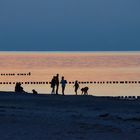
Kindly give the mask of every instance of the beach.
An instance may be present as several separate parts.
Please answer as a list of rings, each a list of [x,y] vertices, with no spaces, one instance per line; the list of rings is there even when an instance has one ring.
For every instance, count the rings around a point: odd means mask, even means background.
[[[3,140],[25,140],[23,139],[30,140],[32,139],[37,140],[47,140],[45,139],[54,140],[94,140],[92,139],[103,140],[105,139],[110,140],[121,140],[125,139],[130,140],[140,140],[140,110],[139,112],[140,104],[140,99],[126,100],[128,99],[121,99],[110,97],[83,96],[79,95],[79,96],[70,95],[64,96],[58,95],[43,95],[45,94],[34,95],[29,93],[27,94],[23,94],[11,92],[1,92],[0,95],[0,139]]]
[[[1,0],[0,3],[0,140],[140,140],[140,0],[113,0],[68,0]]]

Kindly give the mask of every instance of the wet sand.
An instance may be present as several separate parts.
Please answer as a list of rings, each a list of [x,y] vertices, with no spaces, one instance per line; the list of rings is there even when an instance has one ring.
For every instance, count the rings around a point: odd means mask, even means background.
[[[47,140],[45,139],[54,140],[91,140],[95,139],[102,140],[106,139],[109,140],[121,140],[125,139],[130,140],[136,140],[140,139],[140,103],[140,99],[132,100],[125,100],[114,98],[101,97],[89,96],[69,96],[44,95],[20,94],[10,93],[4,92],[6,93],[0,93],[0,140],[32,140],[30,139],[38,140]]]

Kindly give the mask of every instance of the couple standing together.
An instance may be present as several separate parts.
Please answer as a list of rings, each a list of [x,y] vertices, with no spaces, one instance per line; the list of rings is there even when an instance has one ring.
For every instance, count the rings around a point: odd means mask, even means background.
[[[64,95],[64,93],[67,82],[64,78],[64,76],[62,76],[61,83],[60,81],[59,83],[59,75],[58,73],[55,77],[54,75],[51,81],[51,84],[52,92],[50,93],[58,95],[59,85],[60,82],[62,87],[62,95]],[[56,86],[56,91],[55,89]]]

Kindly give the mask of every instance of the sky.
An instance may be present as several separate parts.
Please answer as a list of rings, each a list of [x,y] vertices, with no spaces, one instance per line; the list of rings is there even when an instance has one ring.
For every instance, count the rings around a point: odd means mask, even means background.
[[[0,3],[0,51],[136,51],[140,50],[140,0],[1,0]]]

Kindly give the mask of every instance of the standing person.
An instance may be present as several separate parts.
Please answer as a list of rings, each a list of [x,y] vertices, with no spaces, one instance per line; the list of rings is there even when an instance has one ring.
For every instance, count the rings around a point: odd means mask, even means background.
[[[55,93],[55,90],[56,78],[54,75],[51,81],[51,86],[52,90],[51,94]]]
[[[77,80],[76,80],[74,85],[75,89],[75,92],[77,96],[78,87],[79,89],[79,84]]]
[[[57,74],[55,79],[56,89],[56,95],[58,95],[59,83],[59,74]]]
[[[64,95],[64,93],[67,82],[68,81],[64,80],[64,76],[63,75],[61,80],[62,90],[62,95]]]

